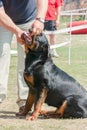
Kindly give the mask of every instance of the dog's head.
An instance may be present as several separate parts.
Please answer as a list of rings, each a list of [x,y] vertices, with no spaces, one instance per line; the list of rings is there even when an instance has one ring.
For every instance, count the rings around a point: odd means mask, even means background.
[[[45,58],[51,57],[50,56],[50,55],[49,51],[50,53],[49,48],[50,48],[49,45],[48,41],[44,33],[42,33],[38,35],[31,36],[31,31],[28,31],[30,32],[26,34],[28,35],[24,34],[22,36],[23,41],[24,39],[25,45],[25,50],[26,54],[33,52],[39,54],[41,54],[39,55]]]

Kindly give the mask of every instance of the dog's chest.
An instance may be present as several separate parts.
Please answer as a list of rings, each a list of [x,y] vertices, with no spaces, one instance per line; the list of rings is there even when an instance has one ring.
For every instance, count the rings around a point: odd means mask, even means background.
[[[26,81],[32,85],[34,84],[34,82],[33,75],[28,75],[28,76],[25,74],[24,73],[24,77]]]

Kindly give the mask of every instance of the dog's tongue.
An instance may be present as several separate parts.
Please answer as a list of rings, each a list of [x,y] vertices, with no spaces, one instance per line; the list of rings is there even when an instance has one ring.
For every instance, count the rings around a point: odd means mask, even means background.
[[[30,33],[24,33],[21,35],[22,41],[23,39],[26,45],[31,45],[32,43],[32,38]]]

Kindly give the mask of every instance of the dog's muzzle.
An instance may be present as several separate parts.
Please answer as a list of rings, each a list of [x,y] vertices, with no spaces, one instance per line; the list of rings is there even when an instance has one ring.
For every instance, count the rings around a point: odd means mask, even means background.
[[[32,45],[32,37],[30,33],[23,33],[21,36],[22,39],[26,44],[27,45],[29,46]]]

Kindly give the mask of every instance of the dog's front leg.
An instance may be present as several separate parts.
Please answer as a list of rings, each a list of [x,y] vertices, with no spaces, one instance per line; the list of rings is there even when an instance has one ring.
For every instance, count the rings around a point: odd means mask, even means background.
[[[23,110],[23,111],[20,112],[15,115],[20,116],[24,116],[31,110],[32,106],[34,103],[36,98],[36,94],[35,93],[33,94],[30,92],[27,99],[25,106]]]
[[[48,90],[47,88],[42,88],[44,89],[40,92],[38,92],[36,101],[34,107],[34,111],[32,115],[33,116],[29,116],[25,118],[28,120],[33,120],[37,119],[38,116],[40,112],[42,104],[43,104],[46,98]]]

